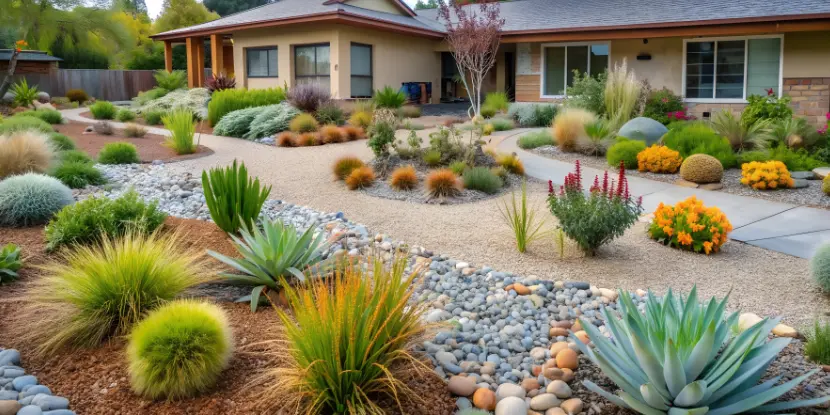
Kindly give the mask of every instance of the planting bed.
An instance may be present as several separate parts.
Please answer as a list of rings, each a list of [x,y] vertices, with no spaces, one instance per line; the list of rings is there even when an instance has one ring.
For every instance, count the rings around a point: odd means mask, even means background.
[[[213,126],[212,128],[207,120],[203,120],[196,124],[195,129],[197,136],[199,133],[206,134],[213,134]],[[164,128],[164,125],[148,125],[140,115],[137,115],[135,120],[128,122],[149,127]],[[93,115],[88,110],[79,114],[82,117],[92,120],[94,119]],[[112,122],[119,122],[116,120],[109,120]]]
[[[830,209],[830,198],[822,192],[822,181],[817,178],[801,181],[806,187],[799,188],[772,190],[756,190],[740,183],[741,175],[741,170],[737,168],[724,170],[723,178],[721,182],[723,186],[719,191],[745,196],[755,197],[778,202]],[[562,152],[557,146],[542,146],[531,150],[534,153],[557,160],[570,163],[579,160],[586,166],[611,171],[614,167],[609,166],[605,157],[589,156],[578,153],[570,153]],[[647,172],[641,172],[636,169],[631,169],[626,172],[633,176],[669,183],[675,183],[681,180],[679,172],[672,174],[663,174]]]
[[[69,137],[75,142],[78,148],[95,158],[98,153],[106,144],[114,142],[128,142],[136,146],[139,158],[144,163],[149,163],[158,160],[166,162],[170,162],[203,157],[214,153],[209,148],[199,145],[195,154],[178,155],[171,149],[164,145],[166,137],[159,135],[148,133],[143,138],[129,138],[124,136],[121,129],[114,129],[114,135],[102,135],[94,132],[85,134],[85,129],[90,125],[73,121],[66,124],[53,125],[56,131]]]

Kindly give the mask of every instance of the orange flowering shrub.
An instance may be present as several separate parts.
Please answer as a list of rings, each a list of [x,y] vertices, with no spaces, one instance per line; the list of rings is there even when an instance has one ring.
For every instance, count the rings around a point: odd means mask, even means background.
[[[648,232],[650,237],[668,246],[700,252],[707,254],[718,251],[727,240],[727,233],[733,229],[731,224],[722,211],[716,207],[705,207],[702,201],[693,196],[673,206],[667,206],[661,203],[654,213],[654,219],[649,228]]]
[[[637,154],[638,171],[648,171],[654,173],[676,173],[681,166],[682,160],[680,153],[665,146],[660,146],[655,144]]]
[[[741,183],[757,190],[761,190],[783,188],[790,188],[794,186],[794,181],[791,177],[786,165],[780,161],[772,161],[760,162],[755,161],[742,164],[742,174]]]

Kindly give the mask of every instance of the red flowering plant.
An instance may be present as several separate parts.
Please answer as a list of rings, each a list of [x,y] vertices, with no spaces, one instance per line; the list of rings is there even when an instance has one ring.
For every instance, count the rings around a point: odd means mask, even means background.
[[[648,98],[643,112],[643,116],[653,119],[666,125],[673,121],[672,114],[679,112],[686,112],[682,98],[666,88],[651,92]]]
[[[579,161],[575,161],[575,172],[567,174],[557,193],[549,180],[549,191],[548,204],[553,215],[558,219],[560,227],[569,238],[575,241],[587,256],[594,256],[599,247],[623,235],[626,230],[635,224],[642,211],[642,198],[633,199],[630,193],[623,162],[616,179],[611,179],[606,171],[602,180],[597,175],[588,191],[584,191],[582,183],[582,171]]]

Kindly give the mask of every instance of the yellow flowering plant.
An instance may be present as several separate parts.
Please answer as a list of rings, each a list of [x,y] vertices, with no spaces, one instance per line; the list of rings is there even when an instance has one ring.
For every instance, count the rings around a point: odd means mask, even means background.
[[[661,203],[654,213],[654,218],[648,230],[650,237],[666,245],[709,255],[713,252],[718,252],[720,248],[727,240],[727,234],[733,229],[731,224],[722,211],[716,207],[705,207],[702,201],[693,196],[673,206],[668,206]]]
[[[742,174],[741,183],[757,190],[762,190],[784,188],[793,188],[794,182],[785,164],[780,161],[770,161],[762,162],[754,161],[742,164]]]
[[[655,144],[637,154],[638,170],[642,172],[646,171],[654,173],[676,173],[681,166],[682,160],[680,153],[665,146]]]

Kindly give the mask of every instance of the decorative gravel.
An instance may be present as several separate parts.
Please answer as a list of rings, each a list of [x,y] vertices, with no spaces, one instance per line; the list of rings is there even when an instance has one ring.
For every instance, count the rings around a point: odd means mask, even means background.
[[[411,254],[410,267],[421,267],[427,269],[417,283],[415,300],[427,304],[426,320],[439,326],[421,347],[435,365],[435,371],[449,381],[448,388],[459,396],[457,403],[459,408],[469,407],[475,399],[467,388],[484,389],[495,396],[518,396],[523,404],[502,414],[526,413],[528,405],[556,407],[571,397],[581,400],[586,413],[614,413],[621,410],[584,390],[579,383],[582,379],[592,379],[602,386],[609,381],[582,356],[572,374],[559,369],[552,363],[551,346],[560,341],[569,341],[564,335],[568,330],[580,330],[573,324],[578,316],[605,330],[602,316],[598,311],[601,306],[616,308],[616,292],[592,286],[586,282],[558,280],[560,272],[554,269],[544,277],[515,275],[484,266],[478,266],[395,240],[384,234],[372,234],[366,226],[349,221],[342,212],[327,213],[277,200],[268,200],[262,213],[264,217],[282,220],[303,229],[313,226],[336,240],[328,254],[354,256],[377,251],[386,259],[399,250]],[[79,199],[96,192],[114,197],[133,187],[146,199],[159,201],[160,209],[175,216],[209,220],[199,179],[188,173],[175,173],[163,165],[98,166],[111,181],[110,185],[78,192]],[[784,353],[771,370],[796,376],[811,368],[795,345],[789,353]],[[795,397],[812,397],[813,392],[827,390],[827,373],[791,393]],[[550,395],[556,380],[565,380],[570,385],[560,398]],[[642,305],[645,292],[628,293],[636,303]]]
[[[734,168],[725,170],[722,181],[723,187],[720,191],[733,194],[759,198],[777,202],[821,208],[830,210],[830,198],[823,193],[821,180],[808,180],[808,187],[793,189],[785,189],[761,191],[753,189],[740,183],[741,175],[741,170]],[[613,170],[615,167],[610,167],[604,157],[587,156],[579,153],[565,153],[555,146],[542,146],[530,151],[537,154],[557,160],[572,163],[578,160],[586,166],[598,169]],[[662,174],[647,172],[641,172],[634,169],[626,171],[630,175],[667,183],[673,183],[680,180],[679,173],[671,174]]]
[[[69,400],[63,397],[54,396],[49,388],[38,383],[38,379],[34,376],[26,374],[25,370],[20,366],[21,362],[20,354],[17,350],[0,348],[0,415],[76,415],[73,411],[69,410]]]

